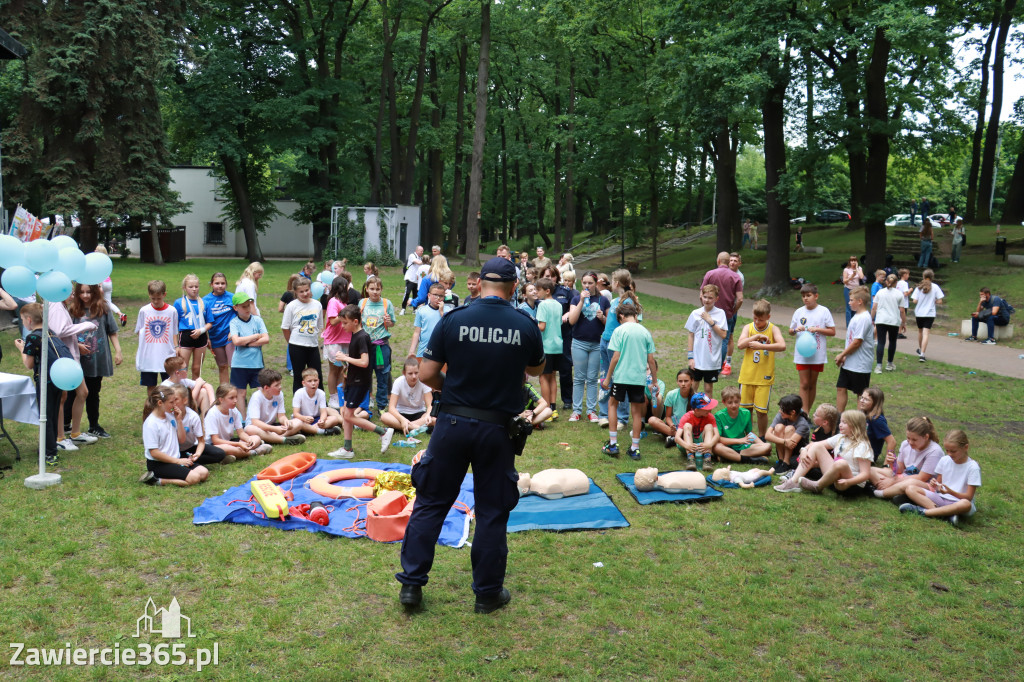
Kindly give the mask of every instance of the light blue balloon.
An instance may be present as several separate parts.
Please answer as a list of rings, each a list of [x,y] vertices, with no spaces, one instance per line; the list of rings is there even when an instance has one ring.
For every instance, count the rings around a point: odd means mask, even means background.
[[[77,246],[63,248],[59,251],[57,259],[57,265],[55,269],[65,274],[70,279],[78,282],[85,271],[86,261],[86,255],[79,250]]]
[[[72,289],[72,284],[70,278],[62,272],[55,270],[42,274],[39,278],[36,285],[36,290],[46,301],[55,302],[62,302],[70,296]]]
[[[79,281],[84,284],[100,284],[108,278],[112,271],[112,262],[107,254],[95,253],[90,253],[85,256],[85,267],[82,277]]]
[[[26,244],[24,257],[25,263],[30,269],[40,273],[50,271],[56,266],[58,250],[52,243],[44,239],[37,239]]]
[[[8,235],[0,235],[0,267],[5,268],[10,268],[16,266],[24,266],[24,245],[18,238]]]
[[[796,341],[796,350],[798,354],[806,358],[811,357],[817,352],[817,342],[813,333],[808,332],[801,332]]]
[[[59,235],[49,240],[58,250],[62,250],[66,248],[78,248],[77,242],[69,236],[65,235]]]
[[[22,265],[16,265],[5,270],[0,281],[4,289],[12,296],[18,298],[26,298],[34,295],[36,287],[36,277],[33,271]]]
[[[59,358],[53,364],[50,370],[50,378],[55,386],[65,391],[71,391],[76,389],[83,381],[83,372],[81,366],[70,358]]]
[[[323,295],[325,290],[325,286],[319,281],[314,281],[311,286],[311,293],[313,298],[318,299]]]

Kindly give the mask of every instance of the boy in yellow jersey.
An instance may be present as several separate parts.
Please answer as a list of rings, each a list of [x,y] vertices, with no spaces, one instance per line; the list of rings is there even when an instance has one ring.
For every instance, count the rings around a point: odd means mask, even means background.
[[[753,311],[754,322],[744,326],[737,344],[738,349],[744,350],[744,357],[739,376],[741,392],[740,406],[751,410],[752,414],[756,413],[759,434],[763,439],[768,425],[767,415],[771,390],[775,377],[776,354],[786,350],[786,343],[779,328],[770,322],[771,306],[767,300],[761,299],[754,304]]]

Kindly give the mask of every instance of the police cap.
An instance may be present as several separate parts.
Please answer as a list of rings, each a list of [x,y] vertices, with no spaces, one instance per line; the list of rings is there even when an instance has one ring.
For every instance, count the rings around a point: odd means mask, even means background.
[[[480,276],[482,280],[493,282],[512,282],[517,280],[516,269],[513,263],[506,259],[501,257],[494,257],[485,263],[482,268]]]

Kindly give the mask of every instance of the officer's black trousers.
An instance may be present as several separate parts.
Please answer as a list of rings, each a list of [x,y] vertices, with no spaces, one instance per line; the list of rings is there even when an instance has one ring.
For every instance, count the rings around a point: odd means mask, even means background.
[[[503,426],[448,414],[442,411],[439,415],[425,455],[413,470],[412,479],[418,493],[402,545],[401,560],[403,571],[395,575],[399,582],[410,585],[425,585],[432,566],[436,544],[446,516],[457,498],[461,484],[469,467],[473,468],[475,503],[475,532],[472,544],[473,590],[479,596],[491,597],[503,588],[507,554],[506,530],[509,513],[518,503],[518,475],[515,469],[512,445]]]

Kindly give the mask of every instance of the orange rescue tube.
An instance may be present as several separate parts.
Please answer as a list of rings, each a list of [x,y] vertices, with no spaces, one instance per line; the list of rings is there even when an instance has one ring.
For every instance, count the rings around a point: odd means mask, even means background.
[[[322,496],[333,499],[356,498],[374,498],[374,490],[373,483],[377,476],[384,473],[382,470],[367,468],[344,468],[321,473],[310,480],[309,485],[310,489]],[[358,487],[348,486],[336,486],[332,484],[339,480],[369,479],[370,485]]]
[[[315,464],[317,458],[314,453],[300,452],[282,458],[272,463],[256,475],[257,480],[268,480],[276,484],[293,478],[305,472]]]
[[[403,539],[411,514],[414,504],[414,500],[408,500],[402,492],[396,491],[385,491],[367,504],[366,532],[370,538],[379,542],[393,542]]]

